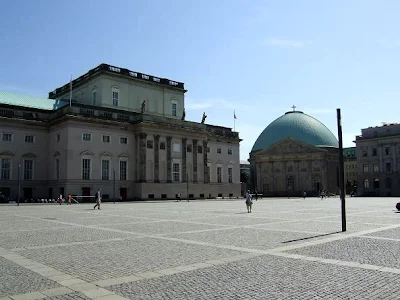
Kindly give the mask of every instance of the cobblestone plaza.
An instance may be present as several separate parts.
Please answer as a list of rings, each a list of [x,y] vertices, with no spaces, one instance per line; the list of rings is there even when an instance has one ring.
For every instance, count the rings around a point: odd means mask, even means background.
[[[45,204],[13,206],[9,205],[0,206],[0,300],[51,299],[317,299],[400,299],[400,269],[400,216],[395,209],[396,198],[347,198],[347,233],[341,233],[340,199],[334,198],[321,200],[316,198],[298,199],[260,199],[253,205],[253,213],[247,213],[244,200],[229,200],[166,202],[103,203],[101,210],[93,210],[92,204],[57,205]]]

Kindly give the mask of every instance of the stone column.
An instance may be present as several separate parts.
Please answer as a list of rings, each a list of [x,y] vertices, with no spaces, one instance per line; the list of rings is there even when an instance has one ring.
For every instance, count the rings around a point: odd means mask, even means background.
[[[154,182],[158,183],[160,182],[159,177],[159,141],[160,135],[154,135]]]
[[[143,132],[139,134],[139,152],[140,156],[139,163],[139,182],[146,182],[146,168],[147,160],[146,156],[147,148],[146,141],[147,143],[147,134]]]
[[[198,173],[197,175],[198,170],[197,166],[197,162],[198,148],[197,150],[198,145],[198,141],[197,139],[193,139],[193,147],[192,151],[193,155],[193,182],[196,183],[198,182]]]
[[[188,175],[187,168],[187,138],[182,138],[182,182],[187,182],[187,173]]]
[[[172,165],[171,148],[171,144],[172,136],[167,136],[166,141],[167,141],[166,148],[166,160],[167,178],[167,183],[171,183],[172,181],[172,169],[171,171]]]
[[[207,160],[208,162],[207,155],[207,140],[203,140],[203,157],[204,173],[204,183],[208,183],[208,175]]]

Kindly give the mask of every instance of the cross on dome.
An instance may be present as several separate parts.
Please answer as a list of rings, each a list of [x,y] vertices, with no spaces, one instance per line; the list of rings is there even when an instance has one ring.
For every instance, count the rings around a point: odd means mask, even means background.
[[[291,108],[293,109],[294,112],[296,107],[294,104]]]

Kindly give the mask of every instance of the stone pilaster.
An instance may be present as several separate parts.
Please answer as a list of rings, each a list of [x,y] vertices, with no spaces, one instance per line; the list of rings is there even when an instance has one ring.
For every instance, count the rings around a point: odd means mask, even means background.
[[[203,158],[204,174],[204,183],[208,183],[208,175],[207,160],[208,162],[207,155],[207,140],[203,140]]]
[[[171,183],[172,181],[172,164],[171,147],[172,147],[171,143],[172,139],[172,136],[167,136],[166,140],[167,142],[166,146],[166,150],[167,158],[166,156],[167,163],[166,161],[167,175],[167,183]]]
[[[182,182],[187,182],[187,173],[188,175],[187,168],[187,138],[182,138]]]
[[[197,163],[198,147],[198,141],[197,139],[193,139],[193,147],[192,151],[193,155],[193,182],[196,183],[198,182],[198,173],[197,175],[198,169]]]
[[[142,132],[142,133],[139,134],[139,152],[140,156],[139,163],[139,182],[146,182],[146,169],[147,159],[146,155],[147,151],[147,134]]]
[[[160,182],[159,177],[159,141],[160,135],[154,135],[154,182],[158,183]]]

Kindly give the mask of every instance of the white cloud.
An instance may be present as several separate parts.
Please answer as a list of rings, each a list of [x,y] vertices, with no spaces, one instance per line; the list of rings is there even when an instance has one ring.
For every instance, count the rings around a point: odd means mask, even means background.
[[[300,40],[285,39],[275,38],[271,38],[264,40],[264,44],[268,46],[277,46],[281,47],[298,48],[302,48],[306,45],[311,43],[310,41]]]

